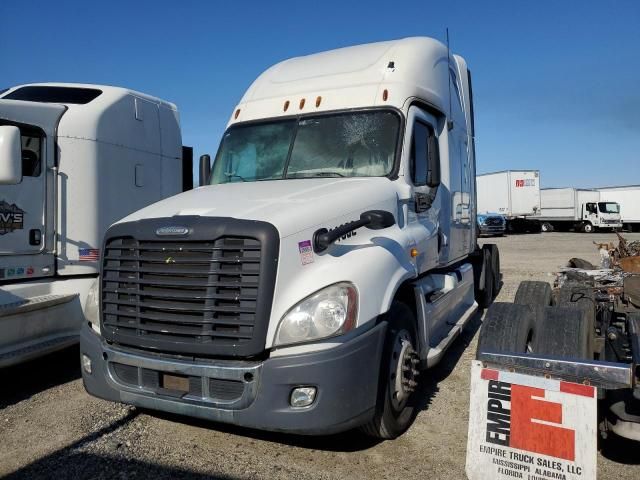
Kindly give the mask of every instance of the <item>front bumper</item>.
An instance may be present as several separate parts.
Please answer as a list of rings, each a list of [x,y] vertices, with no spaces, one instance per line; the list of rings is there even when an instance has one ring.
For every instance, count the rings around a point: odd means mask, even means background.
[[[506,230],[506,226],[505,225],[495,226],[493,225],[489,226],[485,225],[480,225],[479,227],[481,236],[482,235],[502,235],[504,234]]]
[[[337,347],[317,352],[270,358],[263,361],[200,360],[192,361],[171,359],[161,356],[117,349],[108,345],[85,324],[81,332],[81,354],[91,358],[92,374],[82,371],[85,388],[90,394],[107,400],[256,429],[302,434],[330,434],[351,429],[368,421],[373,416],[378,390],[379,368],[387,324],[382,323]],[[314,404],[303,408],[294,408],[288,405],[292,389],[300,386],[315,386],[318,390]],[[189,379],[190,393],[178,393],[161,387],[154,378],[160,378],[165,374],[177,375]]]

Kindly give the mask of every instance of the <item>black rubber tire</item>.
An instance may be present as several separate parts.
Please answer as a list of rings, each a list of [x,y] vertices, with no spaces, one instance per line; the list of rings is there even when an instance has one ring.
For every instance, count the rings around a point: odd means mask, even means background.
[[[417,352],[417,338],[415,330],[416,321],[413,313],[409,307],[400,302],[394,302],[386,316],[388,323],[387,334],[381,362],[376,409],[374,416],[369,422],[361,426],[360,430],[368,436],[381,439],[393,439],[398,437],[410,427],[417,415],[416,396],[415,391],[411,394],[402,412],[396,412],[392,405],[390,395],[390,383],[391,379],[388,373],[392,352],[392,345],[399,330],[406,329],[410,334],[414,348]]]
[[[522,305],[538,306],[542,306],[546,307],[551,305],[552,290],[550,284],[546,282],[536,281],[522,281],[519,285],[515,295],[514,303]]]
[[[480,308],[488,308],[491,304],[494,297],[493,290],[494,280],[492,275],[493,273],[493,267],[491,255],[491,249],[485,248],[489,245],[484,245],[480,251],[480,257],[478,262],[476,263],[474,273],[474,284],[475,298]]]
[[[544,232],[553,232],[554,230],[554,226],[547,222],[543,222],[541,225],[541,231]]]
[[[529,306],[510,303],[496,302],[487,310],[479,336],[478,345],[478,351],[489,351],[503,353],[514,353],[518,354],[527,353],[530,349],[529,345],[533,337],[533,330],[535,323],[535,313]]]
[[[500,290],[501,284],[501,272],[500,253],[497,245],[491,245],[492,249],[491,258],[492,256],[492,265],[493,285],[492,300],[498,296]]]
[[[552,296],[552,305],[576,309],[584,313],[586,329],[589,333],[588,338],[588,343],[589,351],[593,352],[595,348],[595,344],[594,340],[595,334],[595,326],[596,308],[595,295],[593,289],[580,283],[566,282],[561,288],[556,290]]]
[[[582,225],[581,230],[584,233],[593,233],[595,232],[595,228],[590,222],[586,222]]]
[[[571,359],[593,359],[593,354],[589,344],[589,328],[587,318],[583,310],[564,306],[545,307],[541,324],[537,330],[533,348],[536,354],[554,356]]]

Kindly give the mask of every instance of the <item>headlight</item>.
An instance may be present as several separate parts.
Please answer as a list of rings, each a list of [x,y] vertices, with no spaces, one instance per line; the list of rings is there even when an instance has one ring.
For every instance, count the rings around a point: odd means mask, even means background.
[[[100,334],[99,303],[99,282],[97,278],[93,283],[89,290],[87,297],[85,301],[84,312],[86,318],[91,324],[92,329],[98,334]]]
[[[358,298],[356,289],[351,283],[343,282],[327,287],[306,298],[295,306],[281,319],[276,336],[275,345],[284,345],[304,342],[321,339],[346,333],[355,327],[358,307]]]

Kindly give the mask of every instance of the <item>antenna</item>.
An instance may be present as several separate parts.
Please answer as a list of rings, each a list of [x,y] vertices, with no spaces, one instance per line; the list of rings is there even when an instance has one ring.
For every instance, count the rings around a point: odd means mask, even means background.
[[[450,51],[449,30],[446,26],[446,33],[447,55],[447,78],[448,82],[449,104],[449,118],[447,121],[447,126],[448,130],[453,130],[452,110],[451,87],[451,64]]]

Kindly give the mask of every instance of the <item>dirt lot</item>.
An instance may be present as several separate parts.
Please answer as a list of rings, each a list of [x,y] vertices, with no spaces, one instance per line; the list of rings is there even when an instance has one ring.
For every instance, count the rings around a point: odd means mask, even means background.
[[[478,315],[440,365],[424,374],[420,389],[422,408],[415,423],[407,433],[395,441],[375,442],[356,433],[320,438],[295,437],[257,432],[140,410],[95,399],[85,394],[80,377],[77,349],[72,349],[17,367],[0,371],[0,476],[11,478],[217,478],[225,479],[272,478],[368,478],[422,478],[456,480],[465,478],[464,469],[467,426],[469,366],[474,354],[477,334],[481,321]],[[504,285],[497,300],[512,300],[519,281],[527,279],[554,281],[551,272],[575,255],[597,263],[599,257],[591,241],[608,241],[614,238],[609,234],[552,233],[548,234],[513,236],[496,239],[501,251]],[[640,445],[617,441],[610,443],[599,457],[599,478],[640,479]],[[640,233],[627,238],[640,238]]]

